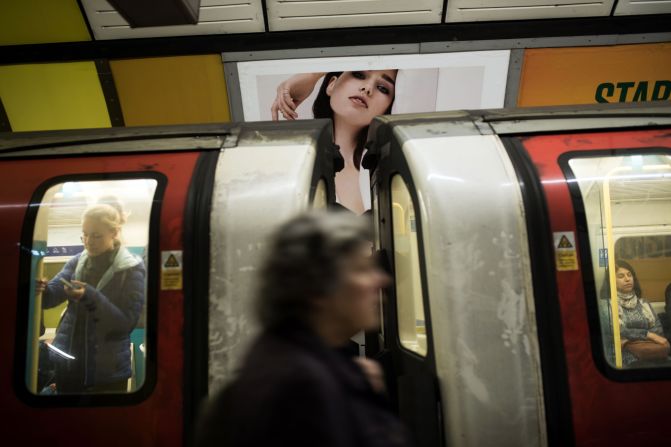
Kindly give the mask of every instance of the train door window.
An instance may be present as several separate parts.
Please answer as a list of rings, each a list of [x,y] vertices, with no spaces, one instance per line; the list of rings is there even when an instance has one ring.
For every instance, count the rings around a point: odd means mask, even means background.
[[[69,181],[49,186],[37,204],[30,256],[30,276],[25,384],[30,393],[38,395],[107,394],[134,393],[145,384],[145,361],[147,349],[146,336],[147,257],[150,216],[157,188],[157,180],[152,178],[132,179]]]
[[[317,184],[315,191],[312,205],[314,209],[324,210],[327,206],[327,195],[326,182],[324,179],[320,179]]]
[[[418,240],[416,228],[415,211],[409,191],[404,181],[400,175],[392,177],[391,189],[395,276],[395,283],[399,334],[401,345],[407,349],[425,357],[427,350],[427,345],[418,248]]]
[[[379,204],[377,183],[373,183],[371,190],[371,200],[373,220],[372,219],[373,227],[373,249],[376,256],[381,256],[380,250],[381,246],[380,238],[379,217],[380,216],[379,209]],[[383,291],[379,290],[379,297],[380,325],[379,331],[380,340],[384,342],[384,334],[385,328],[384,313],[385,315],[384,306]],[[378,257],[378,261],[382,262],[381,257]]]
[[[671,281],[671,157],[667,155],[649,154],[600,157],[572,158],[569,164],[579,188],[585,211],[597,297],[587,297],[597,301],[604,353],[608,362],[615,368],[649,368],[671,366],[669,355],[669,315],[665,312],[664,291]]]

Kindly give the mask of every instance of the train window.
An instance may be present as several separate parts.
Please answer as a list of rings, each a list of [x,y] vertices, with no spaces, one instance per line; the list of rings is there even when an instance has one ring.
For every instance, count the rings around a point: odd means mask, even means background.
[[[427,351],[427,346],[424,311],[419,259],[418,244],[414,206],[406,184],[400,175],[392,177],[391,188],[395,277],[395,284],[397,304],[398,324],[400,341],[402,346],[420,355],[425,356]]]
[[[669,355],[669,316],[665,310],[665,289],[671,282],[671,228],[669,224],[671,213],[671,157],[666,154],[576,158],[570,159],[569,164],[580,190],[584,206],[592,258],[598,307],[604,353],[608,362],[616,368],[649,368],[671,366]]]
[[[70,181],[50,186],[37,204],[31,252],[27,348],[25,383],[28,390],[35,395],[108,394],[132,393],[142,388],[145,381],[146,329],[147,252],[150,216],[157,186],[157,179],[135,179]]]
[[[316,187],[312,205],[314,209],[318,209],[322,210],[327,208],[327,194],[326,183],[324,179],[320,179],[318,182]]]

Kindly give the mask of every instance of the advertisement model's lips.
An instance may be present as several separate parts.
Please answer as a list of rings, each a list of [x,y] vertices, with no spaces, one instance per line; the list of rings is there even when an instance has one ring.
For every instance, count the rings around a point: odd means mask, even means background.
[[[367,102],[366,101],[364,97],[356,95],[358,96],[353,96],[349,97],[350,101],[351,101],[356,105],[361,107],[368,108]]]

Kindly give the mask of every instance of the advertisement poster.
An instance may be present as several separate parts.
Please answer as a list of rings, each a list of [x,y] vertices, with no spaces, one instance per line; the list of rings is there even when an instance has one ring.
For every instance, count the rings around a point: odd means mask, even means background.
[[[237,65],[245,121],[331,118],[334,122],[334,138],[345,161],[345,168],[336,175],[336,195],[339,203],[358,214],[370,209],[370,194],[368,172],[361,168],[361,160],[365,154],[363,147],[370,122],[376,115],[503,107],[510,51],[504,50],[471,52],[403,55],[315,58],[242,62]]]
[[[625,45],[594,47],[556,48],[528,49],[525,53],[521,74],[518,101],[519,107],[587,104],[662,101],[671,101],[671,43]]]

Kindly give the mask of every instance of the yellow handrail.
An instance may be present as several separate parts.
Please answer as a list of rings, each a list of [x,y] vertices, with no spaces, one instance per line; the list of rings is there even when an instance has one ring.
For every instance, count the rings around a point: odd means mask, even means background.
[[[612,321],[613,337],[615,357],[615,364],[617,368],[622,368],[622,351],[619,320],[619,314],[615,274],[614,244],[614,240],[612,232],[612,218],[610,194],[610,179],[614,174],[625,171],[631,171],[631,167],[619,167],[612,170],[604,176],[603,187],[603,195],[607,249],[608,268],[609,274],[610,302]]]
[[[31,341],[31,348],[30,353],[31,357],[28,388],[32,393],[37,394],[39,390],[37,388],[38,384],[39,354],[39,342],[42,317],[42,293],[36,292],[34,298],[34,313],[30,316],[32,323],[32,332],[29,336]],[[41,279],[43,276],[43,260],[41,259],[37,262],[36,275],[31,279],[34,280]]]

